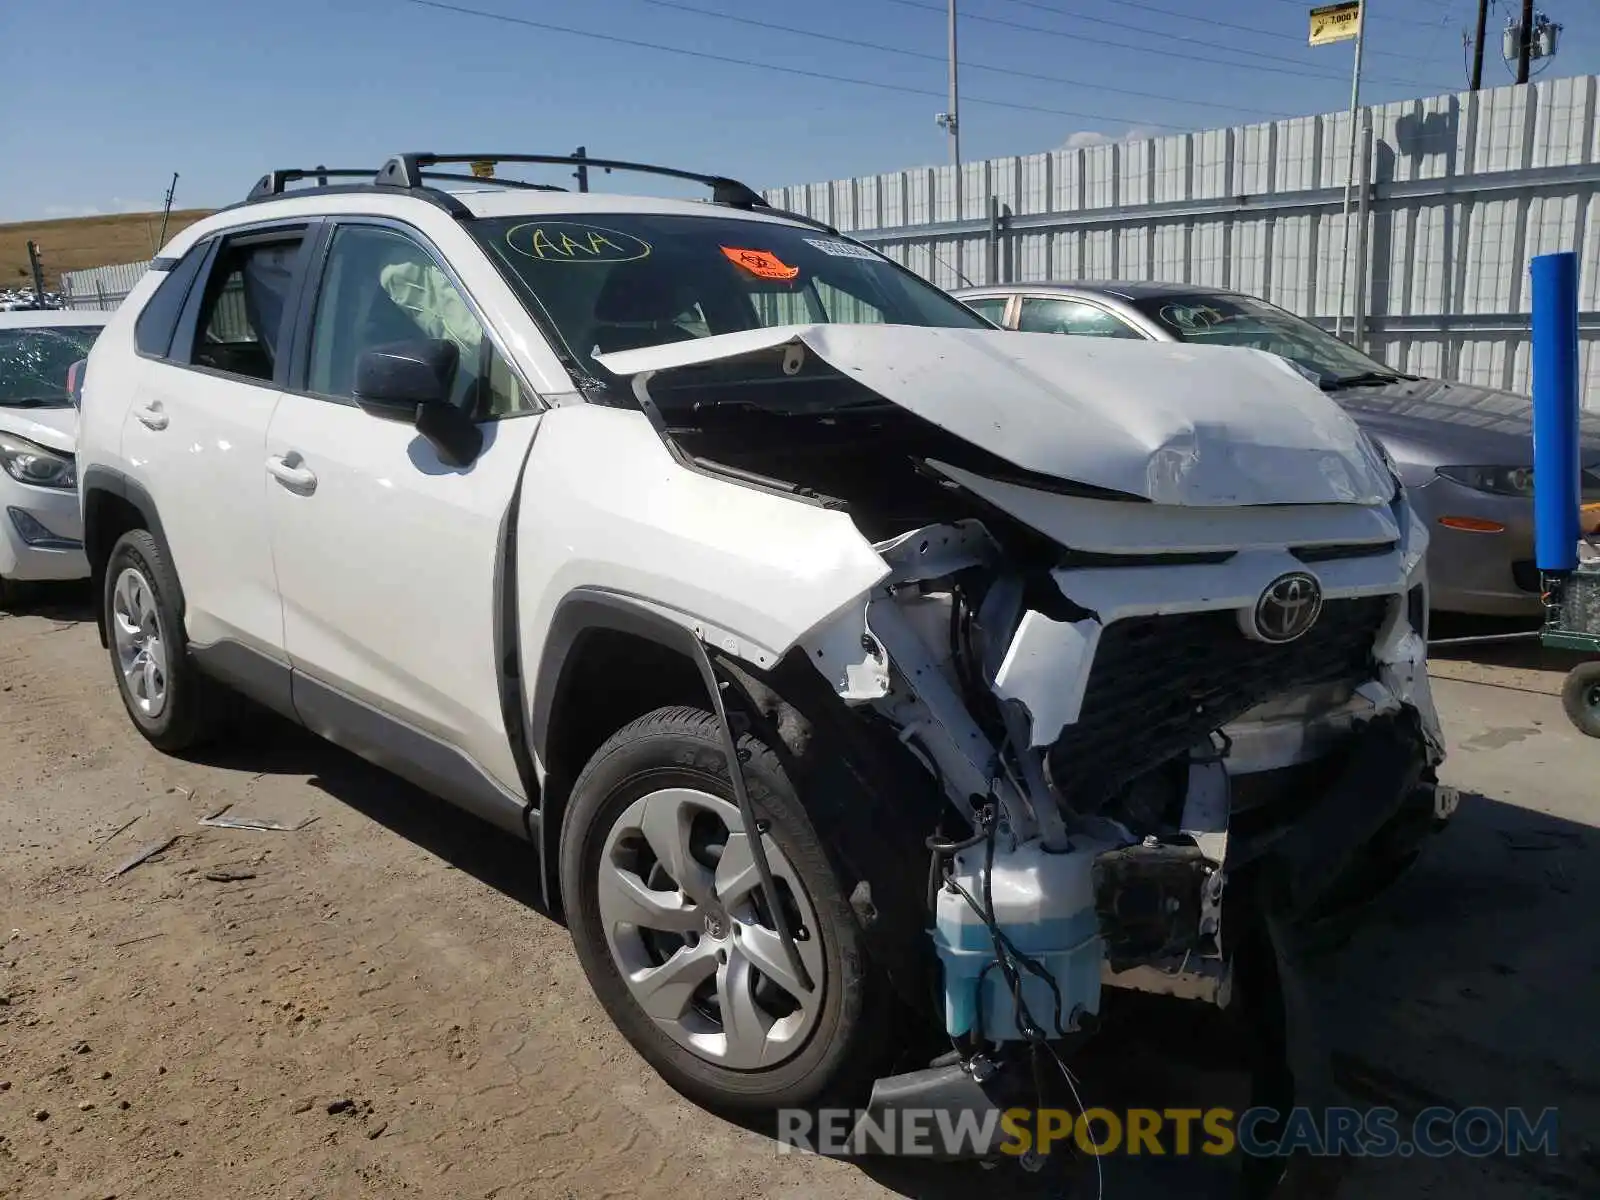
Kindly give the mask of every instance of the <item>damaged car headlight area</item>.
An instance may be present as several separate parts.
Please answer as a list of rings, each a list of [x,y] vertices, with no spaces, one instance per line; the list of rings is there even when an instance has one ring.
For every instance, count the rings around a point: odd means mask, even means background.
[[[1380,458],[1342,414],[1263,356],[1170,354],[1158,347],[1099,346],[1071,375],[1055,371],[1047,345],[955,331],[899,330],[908,361],[939,362],[939,370],[911,370],[863,353],[852,330],[769,331],[775,369],[761,376],[748,346],[729,362],[698,346],[610,357],[670,442],[695,466],[847,511],[889,569],[881,581],[800,640],[808,660],[861,718],[885,723],[933,781],[941,811],[928,811],[930,871],[927,924],[941,973],[945,1032],[974,1052],[992,1044],[1062,1037],[1091,1026],[1108,986],[1227,1004],[1238,929],[1264,915],[1312,925],[1358,903],[1393,879],[1453,807],[1434,772],[1444,753],[1425,668],[1426,533]],[[1000,421],[983,397],[1004,383],[1010,400]]]

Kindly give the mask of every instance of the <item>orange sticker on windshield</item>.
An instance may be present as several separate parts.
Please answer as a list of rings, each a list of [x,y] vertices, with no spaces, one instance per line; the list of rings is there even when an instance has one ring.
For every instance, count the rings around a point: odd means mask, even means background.
[[[782,280],[791,280],[798,276],[799,268],[785,265],[774,255],[767,251],[722,246],[721,250],[729,260],[760,278]]]

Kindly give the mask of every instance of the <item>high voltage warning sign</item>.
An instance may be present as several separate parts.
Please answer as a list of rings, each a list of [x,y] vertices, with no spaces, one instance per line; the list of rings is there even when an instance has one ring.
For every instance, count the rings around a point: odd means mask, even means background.
[[[1360,29],[1361,19],[1361,0],[1346,0],[1342,2],[1310,9],[1309,45],[1316,46],[1357,38]]]

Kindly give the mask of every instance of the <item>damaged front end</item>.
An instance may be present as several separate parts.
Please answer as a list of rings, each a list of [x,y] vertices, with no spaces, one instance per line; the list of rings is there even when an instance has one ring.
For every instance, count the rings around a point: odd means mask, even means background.
[[[765,331],[722,347],[684,344],[603,357],[689,466],[848,512],[887,567],[887,575],[798,642],[840,700],[865,719],[885,723],[934,782],[943,808],[926,814],[935,870],[927,924],[941,970],[945,1033],[970,1056],[1007,1043],[1056,1039],[1091,1028],[1107,986],[1228,1004],[1235,928],[1270,903],[1275,920],[1316,922],[1357,904],[1397,874],[1454,805],[1433,774],[1444,753],[1425,667],[1425,531],[1380,458],[1328,401],[1265,355],[1196,356],[1161,347],[1070,349],[1017,335],[899,328],[883,336],[917,362],[943,362],[942,376],[912,375],[864,351],[870,332]],[[1095,402],[1074,368],[1162,403]],[[1037,403],[1002,408],[992,397],[1012,385]]]
[[[1280,916],[1318,919],[1396,874],[1451,803],[1432,778],[1442,753],[1414,615],[1422,599],[1417,526],[1399,532],[1405,502],[1394,501],[1395,542],[1344,547],[1327,584],[1311,571],[1316,552],[1211,554],[1208,561],[1061,568],[1050,573],[1055,593],[1034,594],[977,522],[920,529],[879,547],[892,572],[861,608],[810,643],[816,663],[848,698],[888,717],[967,822],[940,842],[951,849],[934,909],[933,938],[943,968],[946,1033],[980,1043],[1026,1040],[1032,1027],[1053,1038],[1079,1031],[1099,1010],[1102,985],[1226,1003],[1229,995],[1228,886],[1241,872],[1268,874]],[[1156,598],[1193,572],[1196,591],[1176,611]],[[996,944],[1013,948],[1021,974],[1008,971]]]

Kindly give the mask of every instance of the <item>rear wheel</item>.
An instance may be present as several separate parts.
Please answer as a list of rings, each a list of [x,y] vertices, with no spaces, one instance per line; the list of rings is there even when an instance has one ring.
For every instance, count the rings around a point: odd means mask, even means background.
[[[763,844],[802,969],[789,963],[756,871],[751,845],[728,778],[718,722],[710,712],[670,707],[648,714],[616,733],[596,754],[575,783],[562,835],[561,876],[565,905],[579,957],[597,996],[624,1035],[671,1085],[707,1107],[751,1112],[814,1103],[869,1081],[893,1040],[885,1019],[884,982],[865,957],[859,929],[814,828],[770,748],[748,735],[740,741],[744,774],[763,831]]]
[[[119,693],[132,722],[153,746],[173,754],[201,744],[212,732],[216,709],[209,701],[210,686],[190,660],[182,619],[175,600],[180,593],[176,574],[155,538],[143,529],[126,532],[114,545],[106,567],[102,614]]]
[[[1572,670],[1566,677],[1563,688],[1563,706],[1570,720],[1582,732],[1589,736],[1600,738],[1600,661],[1581,664]]]

